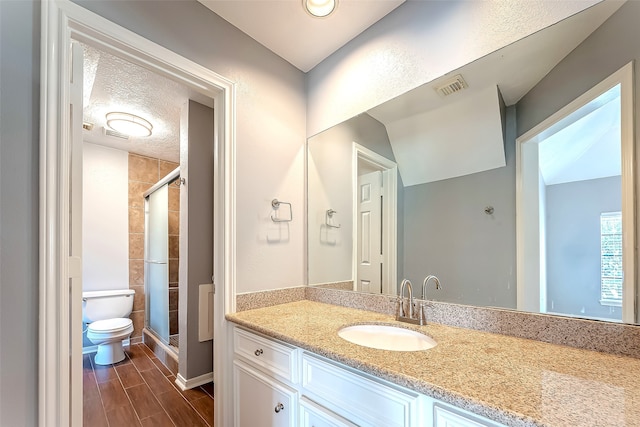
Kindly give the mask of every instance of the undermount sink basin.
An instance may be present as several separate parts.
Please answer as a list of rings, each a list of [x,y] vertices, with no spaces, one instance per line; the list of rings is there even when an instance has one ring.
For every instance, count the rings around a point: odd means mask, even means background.
[[[378,349],[397,351],[417,351],[430,349],[437,345],[436,341],[430,337],[414,330],[389,325],[367,324],[363,324],[345,327],[339,330],[338,334],[341,338],[358,345]]]

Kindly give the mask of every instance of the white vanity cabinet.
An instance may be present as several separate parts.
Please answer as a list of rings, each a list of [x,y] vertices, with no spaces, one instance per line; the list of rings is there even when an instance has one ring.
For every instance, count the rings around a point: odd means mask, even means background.
[[[300,400],[300,409],[301,427],[358,427],[358,426],[310,400],[304,396]]]
[[[298,427],[298,393],[296,387],[298,381],[299,371],[298,366],[299,352],[297,348],[258,335],[236,327],[234,331],[234,360],[233,365],[234,413],[235,427]]]
[[[427,398],[426,411],[429,415],[433,424],[428,424],[429,426],[438,427],[505,427],[499,424],[480,416],[440,402],[431,398]]]
[[[304,351],[301,356],[302,362],[301,391],[304,396],[357,425],[366,426],[407,427],[421,425],[420,418],[420,394],[400,387]]]
[[[239,361],[234,361],[233,375],[234,383],[234,417],[236,427],[254,427],[261,426],[284,427],[294,427],[298,425],[296,421],[297,415],[297,391],[253,369],[249,366]]]
[[[234,332],[234,362],[233,366],[235,427],[279,427],[283,426],[324,427],[503,427],[497,423],[384,380],[290,345],[235,327]]]

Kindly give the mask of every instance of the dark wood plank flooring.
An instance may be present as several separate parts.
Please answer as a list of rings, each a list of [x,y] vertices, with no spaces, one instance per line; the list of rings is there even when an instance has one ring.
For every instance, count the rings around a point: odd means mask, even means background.
[[[175,377],[155,356],[151,350],[142,343],[125,347],[126,359],[116,364],[105,366],[96,365],[93,360],[95,353],[84,355],[83,366],[83,426],[90,427],[152,426],[156,427],[171,426],[192,426],[213,427],[213,387],[211,383],[182,392],[175,383]]]

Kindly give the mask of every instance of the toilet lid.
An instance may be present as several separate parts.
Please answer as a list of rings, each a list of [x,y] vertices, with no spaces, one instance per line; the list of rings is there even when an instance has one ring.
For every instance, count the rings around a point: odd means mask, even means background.
[[[128,318],[115,318],[113,319],[100,320],[94,322],[89,325],[89,330],[96,332],[115,332],[126,329],[132,325],[132,320]]]

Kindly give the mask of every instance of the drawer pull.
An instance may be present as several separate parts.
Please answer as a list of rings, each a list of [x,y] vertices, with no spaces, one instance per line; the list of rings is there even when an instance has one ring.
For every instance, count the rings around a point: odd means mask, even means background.
[[[282,403],[278,403],[275,408],[276,409],[274,409],[276,413],[278,413],[282,411],[283,409],[284,411],[284,405]]]
[[[256,355],[254,356],[259,356],[263,354],[263,349],[256,349],[254,353]]]

